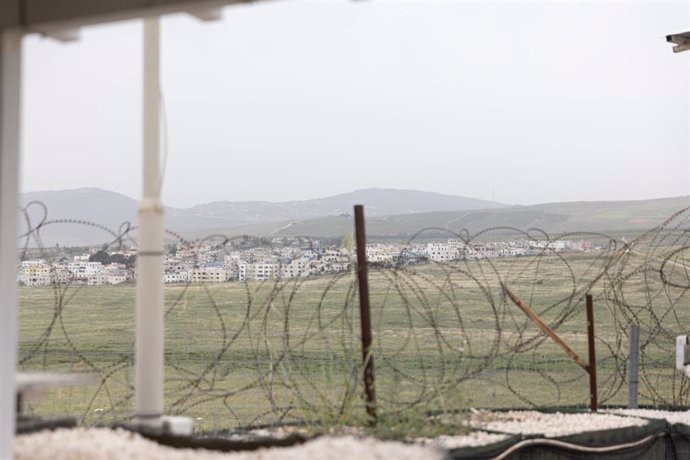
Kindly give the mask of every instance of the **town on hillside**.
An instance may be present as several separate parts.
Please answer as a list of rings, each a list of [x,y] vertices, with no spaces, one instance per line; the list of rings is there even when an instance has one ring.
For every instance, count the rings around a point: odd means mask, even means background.
[[[238,248],[210,243],[180,243],[168,245],[164,261],[163,282],[167,284],[184,283],[214,283],[260,281],[320,276],[351,270],[356,262],[355,250],[347,245],[323,244],[316,240],[298,238],[278,237],[266,244],[250,248]],[[586,252],[596,248],[590,240],[577,240],[538,241],[534,240],[494,241],[467,244],[459,239],[437,240],[415,243],[393,241],[368,244],[366,252],[369,263],[375,266],[400,266],[502,257],[523,257],[570,252]],[[54,284],[115,285],[134,282],[136,278],[136,249],[131,248],[114,250],[103,248],[90,248],[88,252],[50,262],[44,258],[29,258],[18,263],[17,280],[21,286],[49,286]]]

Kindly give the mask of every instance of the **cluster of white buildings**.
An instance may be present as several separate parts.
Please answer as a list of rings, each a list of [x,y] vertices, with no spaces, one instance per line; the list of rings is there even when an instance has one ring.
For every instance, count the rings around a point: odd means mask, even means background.
[[[229,250],[225,247],[202,243],[180,244],[170,249],[165,257],[163,282],[167,284],[184,283],[222,283],[232,281],[264,281],[274,279],[288,279],[324,275],[351,270],[357,261],[353,249],[334,247],[301,247],[294,241],[285,241],[275,242],[281,245],[238,250]],[[594,249],[591,241],[540,241],[528,240],[480,242],[467,244],[460,239],[445,239],[411,244],[398,242],[367,244],[367,260],[372,264],[385,266],[486,258],[529,256],[566,252],[582,252]],[[137,271],[119,263],[103,264],[92,260],[91,253],[74,256],[72,261],[63,260],[59,263],[50,263],[43,259],[27,260],[20,263],[17,273],[17,281],[24,286],[46,286],[54,284],[75,283],[91,285],[114,285],[135,281]],[[136,249],[110,253],[129,257],[136,254]]]
[[[524,240],[510,241],[496,241],[465,244],[462,240],[450,239],[443,242],[428,242],[421,252],[430,260],[439,262],[463,259],[477,259],[545,255],[567,252],[578,252],[591,250],[593,246],[590,241],[571,241],[567,240],[547,241]]]
[[[50,263],[43,259],[26,260],[19,263],[17,274],[17,283],[26,286],[46,286],[58,284],[74,283],[92,285],[114,285],[132,281],[134,277],[132,271],[123,264],[117,263],[103,264],[99,262],[89,261],[90,254],[74,256],[71,262],[65,261]]]
[[[423,243],[405,244],[401,243],[371,244],[367,245],[367,258],[370,263],[385,265],[390,265],[410,263],[437,262],[447,262],[459,260],[484,259],[491,258],[547,255],[565,252],[583,252],[593,249],[593,242],[584,240],[576,241],[563,240],[551,241],[519,240],[513,241],[495,241],[468,243],[458,239],[446,239]]]
[[[243,281],[264,281],[272,279],[286,279],[313,276],[349,270],[352,265],[352,257],[347,249],[333,248],[262,247],[245,250],[234,250],[230,251],[207,244],[197,245],[179,246],[166,257],[164,283],[220,283],[234,280]]]

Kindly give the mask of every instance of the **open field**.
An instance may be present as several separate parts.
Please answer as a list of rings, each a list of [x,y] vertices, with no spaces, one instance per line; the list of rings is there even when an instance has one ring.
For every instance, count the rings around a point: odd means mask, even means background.
[[[642,338],[640,404],[687,404],[688,382],[674,371],[674,338],[690,324],[684,263],[673,247],[648,245],[633,252],[594,252],[580,255],[507,258],[374,270],[370,275],[377,394],[381,412],[393,414],[408,411],[465,409],[469,407],[586,407],[588,403],[588,375],[551,342],[504,295],[502,284],[531,306],[586,360],[585,293],[594,294],[598,355],[599,397],[604,404],[626,404],[627,326],[633,322],[640,325]],[[178,286],[166,288],[166,403],[169,412],[194,416],[199,430],[215,430],[294,419],[327,424],[351,423],[363,416],[357,292],[354,272],[337,276],[276,282]],[[124,420],[133,413],[134,288],[130,286],[66,286],[20,289],[20,369],[97,373],[102,383],[86,388],[57,390],[30,405],[37,414],[76,414],[89,424]]]

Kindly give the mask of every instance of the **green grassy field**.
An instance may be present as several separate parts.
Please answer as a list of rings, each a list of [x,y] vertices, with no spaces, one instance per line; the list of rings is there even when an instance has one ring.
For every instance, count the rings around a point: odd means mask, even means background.
[[[641,404],[686,404],[688,383],[673,371],[675,334],[680,334],[690,318],[684,289],[664,286],[654,271],[639,270],[639,266],[659,268],[661,257],[629,255],[615,260],[603,252],[583,255],[530,257],[376,270],[370,274],[377,393],[380,412],[394,414],[408,411],[465,409],[469,407],[588,406],[588,375],[550,341],[502,293],[501,282],[534,308],[586,361],[585,292],[594,294],[600,399],[609,405],[626,403],[627,324],[632,321],[641,325],[643,347],[640,392]],[[166,287],[166,411],[194,416],[199,430],[217,430],[296,418],[326,424],[350,422],[363,414],[358,304],[353,272],[339,276],[280,282]],[[134,287],[130,286],[73,287],[20,289],[20,369],[65,372],[96,372],[102,379],[99,384],[84,388],[58,389],[29,405],[36,414],[74,414],[90,424],[126,420],[133,412]],[[683,280],[684,271],[669,273],[671,279]],[[591,283],[607,266],[609,275]]]

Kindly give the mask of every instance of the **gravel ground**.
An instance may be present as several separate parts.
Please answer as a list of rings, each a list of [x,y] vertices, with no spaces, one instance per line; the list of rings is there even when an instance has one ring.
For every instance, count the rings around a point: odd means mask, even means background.
[[[664,419],[670,423],[681,423],[690,425],[690,411],[668,411],[645,409],[613,409],[605,411],[606,412],[612,414],[627,416],[638,417],[653,419]]]
[[[414,441],[420,444],[430,446],[435,446],[444,449],[452,449],[483,446],[499,442],[508,438],[508,435],[477,431],[462,435],[454,436],[442,435],[436,438],[421,438]]]
[[[623,417],[611,414],[599,413],[595,414],[583,413],[567,414],[563,413],[542,413],[534,411],[517,411],[499,412],[477,411],[472,414],[469,423],[473,428],[512,434],[539,435],[546,437],[558,437],[585,432],[611,429],[634,426],[643,426],[648,423],[645,419],[634,417]]]
[[[680,412],[620,409],[594,414],[541,413],[534,411],[511,411],[505,412],[473,411],[468,424],[478,430],[482,429],[506,434],[491,433],[476,431],[464,435],[417,439],[414,444],[377,440],[373,438],[349,434],[337,436],[323,436],[299,446],[283,448],[262,449],[254,452],[222,453],[205,450],[177,449],[159,445],[136,434],[121,429],[93,428],[62,429],[17,436],[15,447],[15,459],[21,460],[125,460],[145,458],[152,460],[302,460],[309,458],[350,459],[373,460],[394,458],[404,460],[438,460],[446,458],[446,449],[481,446],[502,441],[510,434],[541,435],[547,437],[559,437],[583,432],[644,425],[648,423],[644,418],[665,419],[672,423],[690,423],[690,412]],[[252,433],[252,436],[270,435],[275,438],[276,432],[268,431]],[[285,436],[294,430],[286,429]]]
[[[394,458],[404,460],[440,460],[446,458],[446,453],[435,446],[412,445],[395,442],[349,436],[335,437],[324,436],[299,446],[284,448],[263,449],[253,452],[221,453],[198,449],[176,449],[159,445],[136,434],[123,430],[77,428],[52,431],[45,431],[16,437],[15,452],[15,460],[131,460],[144,458],[148,460],[301,460],[313,458],[379,460]]]

